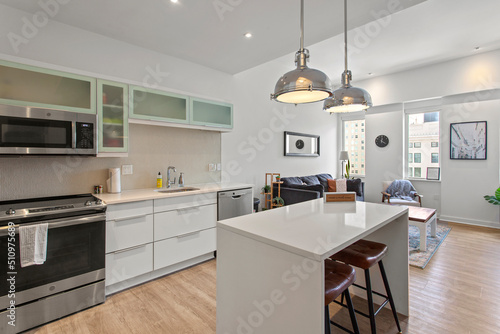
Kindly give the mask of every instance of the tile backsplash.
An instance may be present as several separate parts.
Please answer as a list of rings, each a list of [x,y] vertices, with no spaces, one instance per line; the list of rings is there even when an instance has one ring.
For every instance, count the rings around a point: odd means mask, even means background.
[[[165,179],[168,166],[173,166],[177,168],[177,172],[172,175],[178,177],[180,172],[184,172],[185,184],[220,182],[220,171],[212,172],[208,171],[208,164],[221,162],[221,136],[220,132],[148,125],[130,124],[129,135],[129,153],[127,158],[89,157],[28,157],[0,158],[0,200],[84,193],[93,192],[93,185],[102,184],[106,193],[107,168],[118,167],[125,165],[133,165],[133,175],[121,175],[122,191],[126,190],[156,187],[156,176],[160,171]]]

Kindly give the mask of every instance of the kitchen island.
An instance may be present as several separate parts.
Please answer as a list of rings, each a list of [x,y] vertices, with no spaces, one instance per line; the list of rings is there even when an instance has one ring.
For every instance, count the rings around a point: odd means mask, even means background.
[[[408,253],[408,208],[404,207],[362,202],[324,203],[323,198],[253,214],[217,222],[217,334],[240,333],[324,333],[324,260],[361,238],[386,244],[389,250],[384,263],[397,311],[408,316],[409,308],[408,284],[409,280]],[[372,283],[375,291],[384,291],[379,275],[375,272]],[[363,275],[357,271],[357,282],[363,284]]]

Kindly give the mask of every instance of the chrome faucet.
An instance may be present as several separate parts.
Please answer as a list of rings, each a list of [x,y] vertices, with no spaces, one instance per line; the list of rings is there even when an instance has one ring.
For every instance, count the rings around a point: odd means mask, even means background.
[[[167,170],[167,182],[166,187],[169,188],[170,188],[172,184],[175,184],[175,178],[176,180],[175,176],[173,181],[170,180],[170,174],[172,169],[175,173],[176,172],[176,168],[172,166],[169,166]]]

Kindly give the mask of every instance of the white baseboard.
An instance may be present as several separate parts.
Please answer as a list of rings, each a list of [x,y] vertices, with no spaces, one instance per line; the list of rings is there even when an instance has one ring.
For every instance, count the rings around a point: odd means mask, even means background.
[[[470,219],[459,217],[455,217],[451,216],[441,215],[439,218],[440,220],[445,221],[456,223],[466,224],[480,226],[493,228],[500,229],[500,224],[499,222],[487,221]]]

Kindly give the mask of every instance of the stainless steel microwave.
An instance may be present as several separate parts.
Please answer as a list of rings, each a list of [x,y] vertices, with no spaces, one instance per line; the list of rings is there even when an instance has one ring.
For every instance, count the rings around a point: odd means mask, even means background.
[[[97,138],[96,115],[58,110],[17,106],[7,105],[0,105],[0,155],[76,155],[95,156],[97,152]]]

